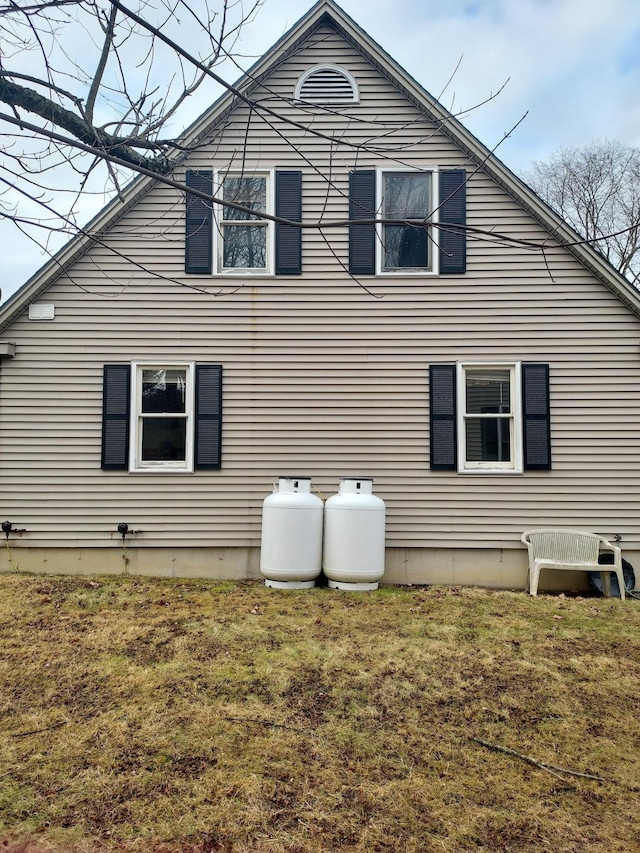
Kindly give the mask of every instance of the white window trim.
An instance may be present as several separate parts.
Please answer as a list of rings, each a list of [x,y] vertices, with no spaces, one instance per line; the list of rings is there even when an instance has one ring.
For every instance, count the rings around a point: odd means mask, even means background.
[[[431,277],[439,275],[439,230],[436,226],[431,228],[429,234],[429,244],[432,261],[430,269],[407,269],[388,270],[383,268],[384,243],[383,238],[383,224],[379,222],[376,226],[376,275],[386,277]],[[431,220],[434,224],[438,222],[438,206],[439,172],[437,167],[427,169],[403,168],[377,168],[376,173],[376,214],[380,219],[383,214],[383,197],[384,175],[394,173],[404,173],[431,174],[431,205],[433,212]]]
[[[156,360],[154,361],[132,362],[131,379],[130,455],[129,464],[129,472],[162,473],[193,473],[194,458],[195,384],[195,362],[172,362]],[[140,462],[141,450],[142,432],[139,426],[143,418],[141,411],[141,401],[137,398],[141,387],[142,371],[148,369],[186,369],[186,388],[185,417],[187,421],[186,434],[186,461],[164,461]]]
[[[324,104],[346,105],[360,102],[359,91],[355,78],[344,67],[333,64],[319,64],[307,69],[299,78],[294,91],[294,100],[301,101],[300,93],[304,84],[309,77],[318,72],[325,71],[334,71],[344,76],[352,86],[353,98],[350,100],[339,99],[322,101],[303,101],[303,103],[316,104],[320,106]]]
[[[458,457],[458,473],[485,474],[490,473],[507,474],[520,474],[524,471],[523,448],[522,400],[521,362],[457,362],[457,413]],[[511,373],[512,414],[504,417],[509,419],[512,428],[511,445],[513,452],[513,459],[511,463],[489,462],[466,462],[466,435],[465,424],[466,402],[466,370],[471,369],[484,369],[508,369]]]
[[[267,264],[265,268],[223,268],[223,255],[224,241],[222,236],[223,220],[223,205],[214,206],[213,241],[214,274],[218,276],[242,277],[273,277],[275,273],[275,224],[273,220],[267,219],[265,225],[258,226],[267,229],[266,249],[267,257]],[[267,213],[273,216],[275,212],[275,169],[219,169],[214,172],[214,187],[223,199],[223,180],[226,176],[263,177],[267,178],[266,193],[266,199]]]

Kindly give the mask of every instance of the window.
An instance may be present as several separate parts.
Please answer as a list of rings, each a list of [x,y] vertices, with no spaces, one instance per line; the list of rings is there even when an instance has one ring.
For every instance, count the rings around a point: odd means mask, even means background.
[[[434,210],[433,199],[433,175],[429,172],[383,172],[381,178],[381,214],[383,219],[430,221]],[[434,254],[432,244],[431,228],[407,224],[382,224],[380,232],[380,267],[382,272],[393,272],[432,271]]]
[[[302,172],[298,170],[276,169],[272,176],[271,172],[259,174],[235,173],[224,173],[214,193],[213,170],[186,170],[186,187],[210,196],[221,196],[250,210],[241,212],[228,205],[216,206],[215,227],[212,202],[188,191],[185,196],[185,273],[189,275],[208,276],[213,272],[224,275],[251,274],[298,276],[302,274],[302,249],[301,228],[296,225],[279,222],[275,224],[263,215],[275,211],[276,216],[295,224],[302,221]]]
[[[460,470],[499,470],[522,471],[522,462],[519,448],[521,444],[520,391],[520,364],[504,365],[469,365],[459,364],[458,368],[459,418]]]
[[[150,365],[134,365],[132,389],[132,400],[135,413],[132,424],[131,446],[132,450],[131,469],[175,469],[190,470],[192,464],[193,416],[193,366],[189,364],[172,366]]]
[[[265,174],[226,174],[222,179],[220,193],[224,201],[230,201],[256,212],[251,214],[223,204],[218,232],[218,269],[220,273],[249,272],[258,272],[267,273],[271,272],[273,252],[272,243],[273,222],[260,216],[271,209],[269,176]]]
[[[467,177],[464,169],[377,171],[373,169],[356,169],[349,173],[349,272],[355,276],[383,274],[408,276],[415,275],[463,275],[466,271],[466,191]],[[401,221],[397,224],[374,224],[380,217]],[[411,225],[401,222],[408,219],[418,220],[418,224]]]
[[[429,366],[430,410],[430,469],[436,471],[453,471],[479,473],[519,473],[523,471],[551,471],[551,430],[549,364],[528,362],[500,363],[466,363],[434,364]]]
[[[168,363],[157,362],[141,364],[104,364],[103,381],[102,468],[106,470],[159,471],[190,472],[194,470],[221,468],[222,412],[222,365],[216,364]]]

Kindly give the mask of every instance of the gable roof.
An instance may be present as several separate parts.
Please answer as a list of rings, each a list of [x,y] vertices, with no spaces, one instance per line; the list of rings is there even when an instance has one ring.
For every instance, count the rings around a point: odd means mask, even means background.
[[[243,96],[248,96],[320,26],[330,24],[408,98],[412,103],[438,123],[439,129],[483,171],[495,181],[548,232],[565,246],[568,251],[618,297],[635,314],[640,318],[640,293],[597,252],[588,244],[580,243],[580,236],[461,123],[412,77],[332,0],[319,1],[275,43],[243,76],[186,130],[180,141],[181,146],[192,146],[208,135],[241,100]],[[4,330],[30,303],[36,299],[94,243],[92,235],[104,233],[142,198],[162,178],[139,174],[124,190],[119,198],[114,198],[92,220],[21,287],[0,310],[0,331]]]

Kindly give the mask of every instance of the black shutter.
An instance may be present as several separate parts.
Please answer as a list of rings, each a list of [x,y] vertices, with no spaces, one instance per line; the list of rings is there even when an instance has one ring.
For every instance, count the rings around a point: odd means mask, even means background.
[[[464,228],[447,228],[448,224],[463,226],[466,224],[466,173],[463,168],[453,170],[444,170],[439,173],[439,200],[438,219],[440,224],[439,233],[440,257],[439,274],[460,274],[466,272],[466,234]]]
[[[432,470],[457,470],[456,410],[456,365],[431,365],[429,369],[430,377],[430,466]]]
[[[293,221],[300,222],[302,218],[302,173],[298,171],[276,171],[275,184],[275,211],[276,215]],[[276,241],[276,258],[275,263],[277,275],[300,275],[302,271],[301,250],[301,228],[293,226],[276,223],[275,235]]]
[[[376,235],[375,224],[351,224],[349,228],[349,271],[354,275],[375,275],[375,257]],[[369,219],[375,219],[376,193],[375,183],[376,179],[375,170],[358,170],[350,173],[349,199],[349,220]]]
[[[549,386],[549,366],[546,364],[522,363],[523,428],[524,438],[524,470],[551,470],[550,415]]]
[[[195,469],[221,469],[222,387],[222,365],[197,364],[195,370],[195,432],[194,465]]]
[[[131,367],[127,364],[106,364],[103,370],[103,409],[102,432],[102,447],[101,468],[108,470],[128,470],[129,464],[129,436]]]
[[[212,241],[213,237],[212,224],[212,204],[197,196],[187,193],[186,201],[185,264],[185,273],[190,274],[210,275],[212,271]],[[213,188],[212,170],[188,171],[186,173],[186,186],[211,195]]]

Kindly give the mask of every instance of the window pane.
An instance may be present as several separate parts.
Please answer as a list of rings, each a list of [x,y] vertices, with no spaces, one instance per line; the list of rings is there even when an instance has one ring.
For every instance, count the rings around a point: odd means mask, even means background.
[[[471,414],[484,414],[503,413],[507,414],[511,412],[510,369],[483,370],[479,371],[466,371],[466,413]]]
[[[227,269],[239,268],[244,269],[266,269],[266,246],[267,228],[260,226],[223,226],[223,267]]]
[[[260,213],[266,212],[266,177],[241,177],[227,176],[223,181],[223,198],[245,206]],[[224,206],[223,211],[223,220],[229,220],[242,221],[259,219],[260,217]]]
[[[431,175],[416,173],[391,173],[383,175],[383,214],[385,218],[396,219],[427,219],[431,214]],[[407,225],[385,225],[383,229],[383,269],[414,268],[429,268],[429,242],[426,228]]]
[[[383,265],[385,269],[410,268],[424,268],[428,266],[428,239],[426,229],[409,226],[388,226],[383,226],[383,236],[384,254]]]
[[[142,413],[186,413],[186,369],[142,369]]]
[[[469,418],[465,420],[466,438],[466,461],[471,462],[491,462],[495,461],[506,462],[511,462],[510,418]]]
[[[153,461],[186,461],[186,440],[187,418],[177,418],[151,417],[141,419],[142,439],[142,449],[141,458],[142,462]]]
[[[431,214],[430,195],[431,174],[418,173],[388,173],[384,176],[384,212],[385,218],[400,219],[422,219],[427,217]]]

